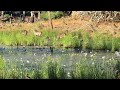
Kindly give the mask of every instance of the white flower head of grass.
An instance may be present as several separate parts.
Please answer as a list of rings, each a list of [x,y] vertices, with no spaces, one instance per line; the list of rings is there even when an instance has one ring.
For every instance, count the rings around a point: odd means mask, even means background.
[[[102,59],[105,59],[105,56],[102,56]]]
[[[92,55],[89,56],[92,57],[93,57],[93,53]]]
[[[35,59],[38,60],[40,59]]]
[[[34,53],[34,56],[36,56],[36,53]]]
[[[87,56],[87,53],[84,53],[85,57]]]
[[[83,51],[80,52],[83,53]]]
[[[23,66],[24,66],[24,62],[23,64],[20,65]]]
[[[91,51],[90,53],[92,53]]]
[[[44,58],[45,57],[48,55],[44,54]]]
[[[42,61],[44,58],[45,57],[42,57]]]
[[[25,70],[30,70],[27,68],[25,68]]]
[[[113,56],[112,59],[113,60],[114,60]]]
[[[16,68],[16,70],[19,70],[19,68]]]
[[[66,52],[62,50],[62,54],[64,52]]]
[[[94,60],[92,57],[91,60]]]
[[[67,65],[62,65],[65,67]]]
[[[93,65],[96,63],[92,62],[92,66]]]
[[[31,62],[27,60],[27,63],[29,63]]]
[[[71,54],[71,57],[75,56],[73,55],[75,54]]]
[[[22,62],[24,60],[21,59],[20,61]]]
[[[38,62],[35,62],[35,64],[38,64]]]
[[[109,50],[106,51],[109,52]]]
[[[68,77],[72,77],[70,75],[70,72],[68,72],[67,75]]]

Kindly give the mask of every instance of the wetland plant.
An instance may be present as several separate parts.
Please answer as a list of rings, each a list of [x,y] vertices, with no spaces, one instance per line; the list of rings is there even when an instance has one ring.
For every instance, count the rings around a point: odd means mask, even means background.
[[[73,48],[78,47],[81,49],[85,49],[102,50],[111,50],[113,52],[117,50],[118,52],[120,49],[120,38],[118,37],[113,37],[109,35],[104,35],[98,32],[94,32],[92,36],[90,36],[90,34],[88,32],[81,30],[74,32],[67,32],[67,33],[64,37],[60,38],[56,38],[59,36],[60,31],[56,30],[51,30],[45,29],[40,31],[42,34],[39,36],[34,35],[34,33],[29,31],[30,32],[26,35],[22,34],[22,31],[18,30],[14,31],[0,31],[0,44],[2,45],[21,46],[25,45],[23,46],[39,46],[43,47],[45,46],[60,47],[58,46],[63,47],[69,47]]]
[[[120,64],[117,60],[111,59],[106,59],[106,58],[99,60],[94,56],[89,59],[86,58],[86,56],[81,58],[80,59],[78,62],[73,63],[72,62],[70,66],[66,65],[63,66],[60,60],[64,61],[65,59],[64,60],[62,59],[55,60],[53,57],[49,56],[47,59],[47,61],[37,64],[36,67],[33,68],[33,64],[35,63],[28,63],[32,65],[27,66],[24,64],[25,65],[21,67],[21,63],[20,62],[16,63],[11,63],[5,62],[5,61],[1,56],[0,61],[0,78],[3,79],[117,79],[119,78],[119,74],[120,68],[119,69]],[[71,58],[75,58],[76,57],[76,53],[74,56],[73,54]],[[65,58],[67,56],[66,54]]]

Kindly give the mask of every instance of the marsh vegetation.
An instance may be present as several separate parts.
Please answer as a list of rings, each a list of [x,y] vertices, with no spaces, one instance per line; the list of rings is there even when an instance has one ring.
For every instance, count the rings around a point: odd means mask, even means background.
[[[0,78],[3,79],[119,79],[120,77],[120,38],[120,27],[119,18],[120,14],[116,11],[85,11],[51,11],[53,12],[48,11],[48,13],[44,11],[23,11],[23,14],[16,12],[19,14],[12,13],[12,14],[2,11],[0,21],[1,19],[0,28]]]
[[[119,57],[114,54],[116,53],[112,53],[107,51],[100,52],[102,51],[81,51],[79,48],[77,53],[74,49],[53,49],[54,53],[51,53],[49,49],[50,48],[40,48],[30,47],[22,49],[24,48],[22,47],[7,47],[2,49],[0,60],[0,78],[3,79],[119,79]]]

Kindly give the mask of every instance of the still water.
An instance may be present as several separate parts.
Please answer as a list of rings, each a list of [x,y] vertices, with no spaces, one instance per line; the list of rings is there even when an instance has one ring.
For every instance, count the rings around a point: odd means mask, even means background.
[[[17,47],[5,46],[0,46],[0,56],[1,54],[8,63],[10,61],[12,63],[13,63],[17,61],[21,61],[22,62],[27,63],[28,67],[29,66],[31,62],[32,64],[37,65],[37,63],[44,62],[46,62],[50,56],[51,57],[55,59],[53,60],[58,60],[63,59],[63,60],[62,64],[68,66],[69,66],[78,61],[82,59],[82,58],[89,59],[87,60],[93,59],[93,57],[98,60],[107,60],[111,59],[120,60],[120,57],[115,54],[116,53],[112,53],[108,50],[104,51],[91,51],[93,50],[89,51],[90,50],[83,51],[78,48],[74,49],[53,49],[53,52],[50,51],[52,50],[48,47],[45,48],[30,46],[25,47],[21,46]]]

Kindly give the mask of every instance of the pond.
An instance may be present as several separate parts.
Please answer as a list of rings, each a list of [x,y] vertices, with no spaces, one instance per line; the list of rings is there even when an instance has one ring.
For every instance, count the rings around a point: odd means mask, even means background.
[[[53,48],[53,52],[50,51],[52,50],[48,47],[40,48],[42,47],[32,46],[27,46],[25,47],[21,46],[17,47],[7,46],[0,46],[0,55],[2,55],[5,59],[7,61],[14,62],[18,61],[22,61],[27,63],[28,62],[35,63],[47,61],[47,58],[50,57],[54,58],[55,60],[64,59],[63,62],[63,64],[67,65],[71,64],[71,62],[73,63],[78,61],[82,58],[86,58],[88,60],[93,58],[93,57],[97,59],[98,60],[107,60],[112,59],[119,60],[120,58],[120,57],[115,54],[116,53],[112,53],[108,50],[104,51],[95,51],[91,50],[91,51],[89,50],[83,51],[78,48],[72,49],[59,49],[61,48],[57,49]]]

